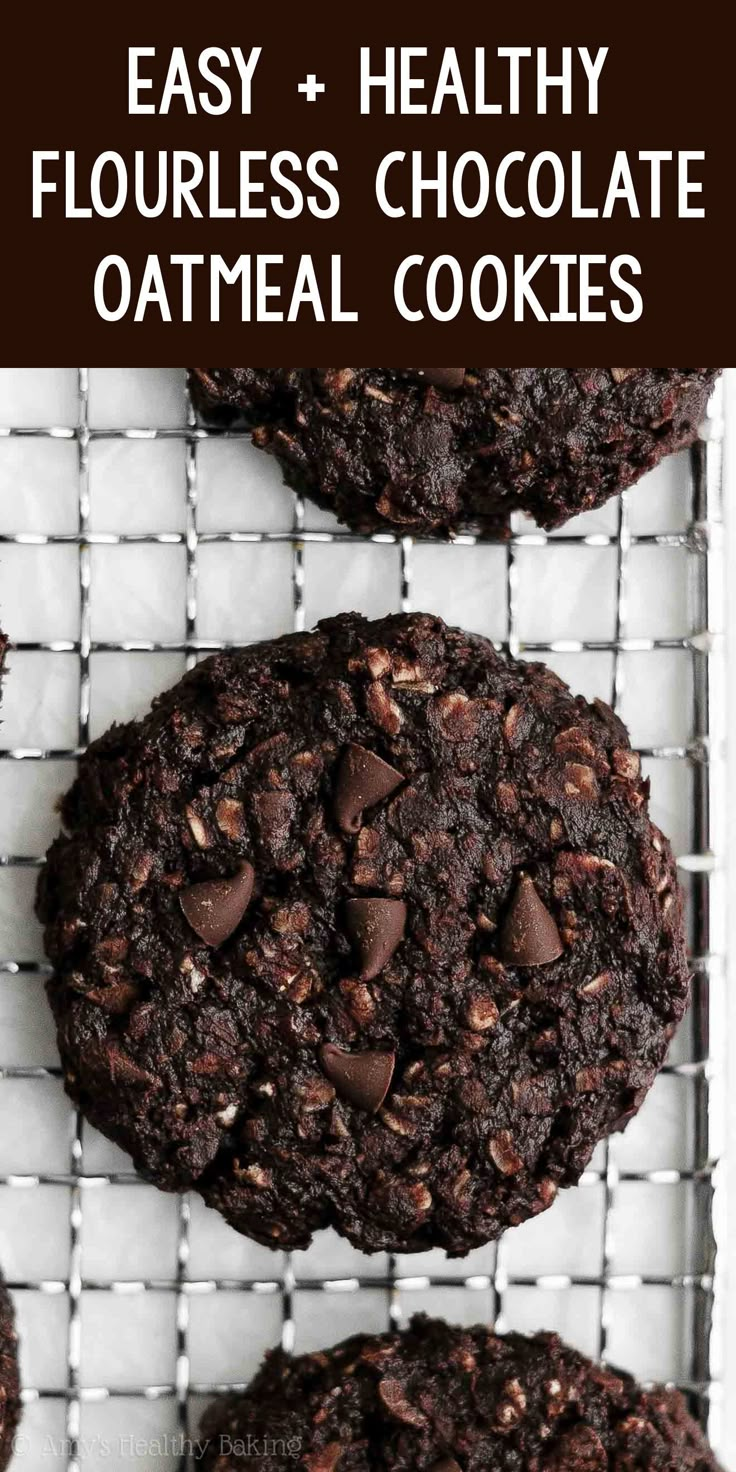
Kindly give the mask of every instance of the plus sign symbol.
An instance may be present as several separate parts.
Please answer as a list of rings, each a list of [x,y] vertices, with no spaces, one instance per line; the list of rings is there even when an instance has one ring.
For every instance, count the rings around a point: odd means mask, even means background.
[[[305,81],[298,85],[298,91],[304,95],[305,99],[309,102],[313,102],[317,100],[318,95],[325,92],[325,84],[318,82],[315,74],[308,74]]]

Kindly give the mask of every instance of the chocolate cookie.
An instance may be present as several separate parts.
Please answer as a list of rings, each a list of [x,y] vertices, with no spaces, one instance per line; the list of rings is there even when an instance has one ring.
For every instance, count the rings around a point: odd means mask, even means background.
[[[419,1314],[404,1333],[354,1337],[333,1348],[291,1360],[279,1351],[270,1355],[245,1394],[224,1398],[207,1409],[199,1438],[206,1446],[201,1463],[206,1472],[257,1465],[265,1472],[281,1472],[296,1465],[308,1472],[389,1472],[614,1472],[707,1472],[718,1467],[702,1431],[689,1416],[682,1396],[670,1389],[642,1390],[629,1374],[592,1363],[551,1334],[496,1336],[488,1327],[457,1328]]]
[[[667,455],[693,442],[718,369],[635,368],[533,369],[233,368],[191,370],[195,398],[205,411],[214,404],[242,411],[253,428],[254,443],[276,454],[288,484],[333,511],[340,520],[359,531],[448,532],[468,526],[486,535],[499,533],[513,510],[527,511],[546,529],[558,526],[577,513],[589,510],[631,484]]]
[[[13,1439],[20,1417],[20,1390],[17,1336],[15,1331],[12,1301],[4,1284],[0,1278],[0,1472],[8,1466],[13,1450]]]
[[[236,1228],[274,1247],[304,1247],[315,1229],[332,1224],[362,1249],[414,1251],[440,1245],[459,1255],[551,1204],[559,1187],[576,1182],[602,1135],[622,1127],[645,1098],[686,1004],[689,980],[674,862],[669,846],[647,818],[647,786],[622,724],[602,702],[590,705],[542,665],[505,660],[485,641],[425,615],[397,615],[371,624],[353,613],[325,621],[316,630],[208,658],[158,701],[144,721],[114,728],[92,746],[61,809],[66,833],[53,844],[40,883],[39,909],[55,971],[48,986],[69,1091],[96,1126],[131,1152],[142,1174],[168,1190],[196,1187]]]

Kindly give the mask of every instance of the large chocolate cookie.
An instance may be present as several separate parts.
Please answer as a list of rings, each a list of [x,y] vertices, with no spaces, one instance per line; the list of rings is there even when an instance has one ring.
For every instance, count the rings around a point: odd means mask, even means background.
[[[404,1333],[355,1337],[331,1349],[290,1360],[280,1352],[270,1355],[246,1393],[215,1402],[205,1414],[200,1439],[206,1445],[201,1464],[207,1472],[257,1465],[265,1472],[280,1472],[295,1466],[312,1472],[518,1472],[700,1472],[718,1468],[702,1432],[688,1414],[682,1396],[669,1389],[642,1390],[628,1374],[594,1364],[550,1334],[497,1336],[488,1327],[458,1328],[417,1315]]]
[[[13,1308],[9,1293],[0,1278],[0,1472],[8,1466],[13,1450],[13,1439],[20,1417],[20,1391],[17,1336],[15,1330]]]
[[[576,698],[545,666],[506,661],[486,642],[425,615],[395,616],[374,623],[346,614],[302,634],[211,657],[159,700],[143,722],[115,728],[93,745],[62,808],[66,833],[52,845],[40,886],[40,910],[55,971],[48,985],[69,1090],[97,1127],[131,1151],[140,1171],[166,1189],[194,1186],[240,1230],[276,1247],[304,1247],[315,1229],[331,1224],[364,1249],[416,1250],[438,1245],[460,1254],[551,1204],[560,1186],[576,1182],[598,1140],[635,1113],[660,1066],[687,999],[688,974],[675,869],[669,846],[647,818],[647,786],[622,724],[605,705]]]
[[[693,442],[718,369],[638,368],[530,369],[232,368],[191,370],[196,397],[201,406],[224,405],[243,411],[254,430],[255,443],[276,453],[288,484],[333,510],[340,520],[360,531],[395,528],[403,532],[441,532],[469,526],[487,534],[496,532],[514,510],[526,510],[548,529],[598,505],[633,482],[665,456]]]

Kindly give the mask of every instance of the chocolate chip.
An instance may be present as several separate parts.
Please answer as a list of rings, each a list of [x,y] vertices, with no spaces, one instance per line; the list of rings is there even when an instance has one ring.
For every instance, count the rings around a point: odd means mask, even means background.
[[[500,948],[501,959],[510,964],[523,967],[533,967],[550,963],[562,955],[563,947],[558,929],[554,919],[542,901],[529,875],[523,875],[519,880],[501,931]]]
[[[379,1109],[388,1092],[395,1064],[395,1053],[386,1051],[369,1051],[353,1054],[347,1052],[332,1044],[328,1043],[321,1046],[319,1056],[322,1068],[340,1096],[367,1112],[374,1113]]]
[[[374,805],[391,794],[404,781],[403,776],[376,754],[356,744],[350,743],[343,754],[337,777],[334,805],[336,818],[340,827],[346,832],[357,832],[360,828],[363,810]]]
[[[431,1465],[430,1472],[462,1472],[462,1470],[453,1457],[443,1457]]]
[[[214,947],[220,946],[237,928],[250,902],[254,880],[254,870],[250,864],[244,863],[237,874],[228,879],[210,880],[194,884],[180,894],[181,908],[189,924],[205,943]]]
[[[378,898],[360,898],[347,900],[345,908],[347,932],[359,956],[361,967],[360,978],[365,981],[374,979],[388,962],[404,936],[408,909],[403,901]]]
[[[414,368],[399,370],[411,376],[415,376],[439,388],[447,390],[455,390],[461,387],[464,381],[465,368]]]

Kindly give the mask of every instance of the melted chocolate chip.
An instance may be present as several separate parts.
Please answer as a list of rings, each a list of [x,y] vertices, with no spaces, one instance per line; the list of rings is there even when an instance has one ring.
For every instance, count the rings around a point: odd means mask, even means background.
[[[254,870],[250,864],[244,863],[238,873],[230,878],[205,881],[194,884],[180,894],[180,905],[189,925],[206,944],[215,947],[222,945],[238,926],[250,902],[254,880]]]
[[[431,1465],[430,1472],[462,1472],[462,1470],[453,1457],[442,1457]]]
[[[500,942],[501,959],[509,964],[522,967],[533,967],[547,964],[558,958],[564,952],[558,928],[553,917],[542,901],[530,877],[524,874],[519,880],[502,928]]]
[[[321,1046],[319,1053],[320,1062],[324,1072],[340,1096],[367,1112],[374,1113],[379,1109],[388,1092],[395,1064],[395,1053],[386,1051],[369,1051],[351,1054],[328,1042]]]
[[[359,898],[347,900],[345,908],[346,929],[359,957],[361,966],[360,977],[366,981],[374,979],[388,962],[404,936],[407,916],[407,907],[403,901],[379,898]]]
[[[360,828],[363,810],[376,804],[391,794],[404,780],[403,776],[377,755],[359,745],[352,743],[344,750],[337,777],[334,804],[336,818],[340,827],[347,832],[357,832]]]

